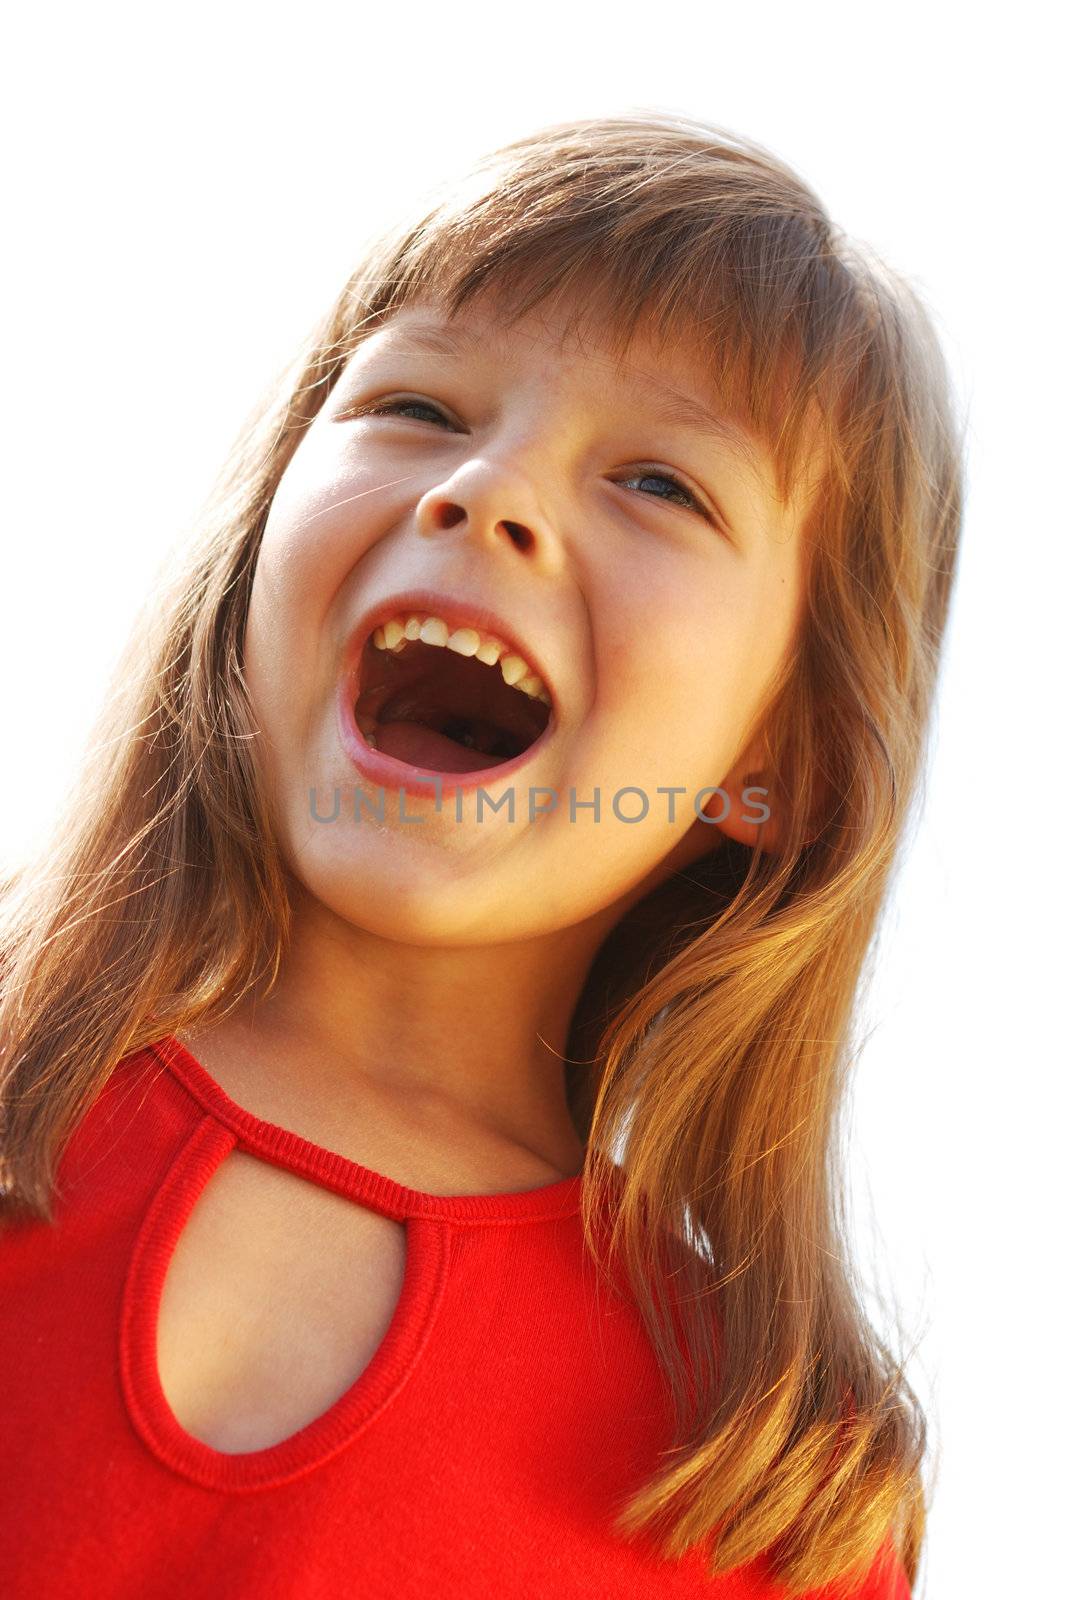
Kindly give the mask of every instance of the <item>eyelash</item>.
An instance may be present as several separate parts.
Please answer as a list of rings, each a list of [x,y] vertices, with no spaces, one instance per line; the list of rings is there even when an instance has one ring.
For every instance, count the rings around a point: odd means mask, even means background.
[[[707,519],[711,519],[705,507],[686,485],[673,474],[661,469],[655,470],[640,470],[630,478],[615,480],[624,484],[652,479],[663,480],[671,485],[687,502],[681,508],[694,510]],[[353,412],[352,416],[375,415],[395,415],[407,408],[422,409],[433,412],[444,421],[450,421],[439,408],[431,403],[415,399],[375,402],[365,405]],[[654,496],[671,504],[681,504],[662,496]]]

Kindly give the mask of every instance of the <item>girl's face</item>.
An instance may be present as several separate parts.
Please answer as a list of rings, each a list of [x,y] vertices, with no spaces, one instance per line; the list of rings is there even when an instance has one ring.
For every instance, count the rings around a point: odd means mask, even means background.
[[[452,320],[431,305],[403,310],[358,347],[284,472],[268,518],[253,587],[244,658],[273,814],[288,868],[316,899],[347,922],[402,943],[475,944],[548,934],[602,913],[721,841],[717,827],[697,814],[721,815],[725,803],[710,789],[751,773],[749,748],[766,695],[795,638],[802,590],[801,505],[779,501],[767,452],[720,421],[704,389],[702,360],[682,350],[670,355],[639,335],[622,367],[590,331],[564,338],[564,320],[543,311],[507,328],[481,309]],[[396,654],[375,647],[374,627],[442,618]],[[524,663],[525,686],[512,688],[494,660],[494,640]],[[394,643],[398,627],[375,637]]]

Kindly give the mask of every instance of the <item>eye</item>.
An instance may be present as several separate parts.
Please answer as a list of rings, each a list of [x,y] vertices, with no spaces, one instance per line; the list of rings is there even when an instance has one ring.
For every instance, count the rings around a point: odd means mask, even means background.
[[[450,420],[438,407],[427,401],[415,398],[400,397],[395,399],[373,402],[354,409],[351,416],[376,415],[398,415],[415,410],[420,410],[431,413],[433,417],[450,424]],[[413,420],[425,420],[419,418]]]
[[[656,497],[695,510],[704,516],[709,516],[704,505],[676,476],[662,469],[648,468],[644,467],[629,478],[614,480],[623,485],[655,483],[668,484],[676,500],[665,494],[657,494]]]

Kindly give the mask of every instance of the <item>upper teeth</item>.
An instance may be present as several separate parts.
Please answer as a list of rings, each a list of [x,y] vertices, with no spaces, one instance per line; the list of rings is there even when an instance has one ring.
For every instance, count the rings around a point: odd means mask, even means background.
[[[372,641],[377,648],[399,654],[410,641],[418,639],[427,644],[448,648],[463,656],[473,656],[490,667],[498,664],[506,683],[550,706],[551,700],[540,677],[532,671],[524,658],[516,654],[503,654],[507,647],[493,635],[483,635],[474,628],[464,627],[451,632],[441,617],[415,614],[401,614],[373,630]]]

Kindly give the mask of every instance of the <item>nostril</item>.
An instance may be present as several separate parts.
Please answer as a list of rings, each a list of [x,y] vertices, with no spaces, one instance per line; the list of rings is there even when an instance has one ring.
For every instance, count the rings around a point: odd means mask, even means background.
[[[445,502],[436,506],[433,514],[436,525],[442,530],[448,530],[465,520],[467,513],[460,504],[449,502]],[[529,528],[517,522],[503,519],[497,526],[506,530],[515,547],[523,551],[528,551],[534,544],[534,537]]]
[[[440,527],[444,529],[452,528],[467,515],[461,506],[449,503],[438,508],[437,519]]]
[[[533,541],[533,537],[529,529],[518,523],[504,520],[501,525],[506,529],[515,546],[521,550],[527,550],[531,548]]]

